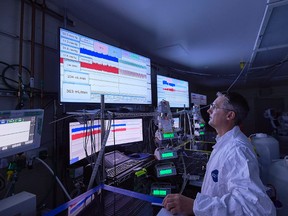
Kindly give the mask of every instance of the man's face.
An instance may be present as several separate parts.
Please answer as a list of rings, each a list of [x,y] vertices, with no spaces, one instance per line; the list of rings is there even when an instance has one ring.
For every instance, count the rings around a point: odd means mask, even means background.
[[[207,111],[209,114],[209,120],[208,124],[218,131],[219,131],[223,128],[224,128],[227,123],[227,114],[228,110],[224,108],[224,101],[226,100],[225,96],[218,96],[214,101],[210,106],[210,107]]]

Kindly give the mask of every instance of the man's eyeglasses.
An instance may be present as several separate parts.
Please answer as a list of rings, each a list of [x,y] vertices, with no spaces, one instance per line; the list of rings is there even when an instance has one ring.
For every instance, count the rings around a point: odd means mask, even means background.
[[[211,104],[210,104],[209,108],[212,110],[221,109],[230,111],[234,111],[234,110],[221,107],[219,107],[215,104],[213,103]]]

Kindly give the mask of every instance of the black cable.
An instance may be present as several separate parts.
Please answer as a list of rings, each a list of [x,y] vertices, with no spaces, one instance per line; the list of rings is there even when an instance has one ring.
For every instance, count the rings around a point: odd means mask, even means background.
[[[20,79],[22,79],[22,74],[20,78],[20,73],[19,75],[17,71],[17,76],[19,77],[18,81],[11,79],[6,77],[6,73],[8,70],[9,69],[13,69],[11,70],[16,71],[16,67],[19,67],[19,65],[15,64],[11,64],[13,65],[8,65],[3,69],[2,74],[2,80],[5,85],[10,89],[14,90],[18,90],[18,85],[16,88],[7,82],[7,80],[11,81],[12,82],[19,83],[20,80],[21,83],[19,84],[23,84],[24,89],[29,87],[30,85],[30,79],[28,84],[26,84],[22,83]],[[23,66],[21,67],[24,68],[28,73],[30,78],[30,76],[31,72],[27,67]]]
[[[3,65],[9,66],[9,64],[5,62],[0,61],[0,64],[5,64]]]
[[[6,68],[5,66],[3,70],[2,70],[2,74],[0,76],[1,76],[4,83],[6,86],[5,80],[4,79],[8,80],[12,82],[19,83],[15,80],[11,79],[4,76],[3,75],[3,71],[5,69],[10,66],[9,64],[4,62],[0,61],[0,64],[2,64],[6,66]],[[3,89],[1,88],[0,90],[6,90],[8,89]]]
[[[31,85],[28,83],[29,84],[24,84],[22,78],[22,72],[20,75],[18,71],[16,71],[16,67],[20,67],[20,66],[16,64],[7,65],[8,64],[1,62],[3,64],[8,66],[3,69],[1,77],[3,82],[8,89],[15,91],[20,91],[19,99],[19,103],[17,104],[15,109],[18,110],[18,109],[22,109],[24,105],[24,101],[28,99],[29,97],[26,93],[26,89]],[[7,77],[5,73],[9,70],[7,69],[12,69],[12,70],[17,72],[18,80],[18,81],[12,79]],[[21,68],[25,69],[28,72],[29,76],[29,81],[30,83],[30,76],[31,72],[30,71],[27,67],[23,66]],[[17,87],[16,87],[10,84],[13,83],[17,83]],[[9,79],[10,83],[8,81]],[[20,89],[19,87],[20,85]]]
[[[2,174],[0,172],[0,191],[4,189],[6,186],[6,181]]]
[[[21,67],[24,68],[26,70],[29,75],[29,78],[28,83],[23,83],[22,79],[22,75],[18,74],[17,73],[18,79],[19,80],[15,80],[11,78],[7,77],[6,71],[7,73],[8,69],[12,69],[12,70],[17,72],[16,69],[16,68],[20,66],[17,64],[10,64],[0,61],[0,64],[2,64],[6,66],[2,71],[1,76],[3,82],[7,88],[14,91],[18,91],[19,90],[18,88],[19,82],[22,86],[22,90],[24,93],[32,90],[39,93],[41,90],[42,89],[35,88],[31,88],[30,85],[30,76],[31,72],[27,67],[23,66]],[[13,85],[11,84],[17,84],[17,88]],[[3,90],[8,90],[6,89],[0,89]]]

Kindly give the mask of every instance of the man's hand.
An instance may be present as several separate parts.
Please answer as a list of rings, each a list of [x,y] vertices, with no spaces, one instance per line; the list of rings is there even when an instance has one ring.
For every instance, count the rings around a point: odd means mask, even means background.
[[[192,198],[186,197],[180,194],[169,194],[164,198],[163,203],[164,207],[169,211],[174,214],[193,215],[194,215],[193,211],[193,207],[194,201]]]

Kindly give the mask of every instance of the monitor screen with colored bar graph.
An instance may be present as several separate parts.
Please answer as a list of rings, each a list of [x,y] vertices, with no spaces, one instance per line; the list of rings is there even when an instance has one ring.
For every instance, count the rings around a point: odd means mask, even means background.
[[[162,100],[164,100],[168,101],[171,108],[189,108],[189,85],[188,81],[182,80],[160,75],[157,75],[157,101],[158,105]]]
[[[151,74],[151,59],[94,39],[68,30],[60,28],[59,36],[60,52],[60,102],[77,103],[100,103],[101,99],[101,95],[105,95],[105,103],[114,104],[135,104],[152,105]]]
[[[101,127],[100,120],[96,120],[92,121],[88,121],[87,124],[82,124],[78,122],[69,122],[69,161],[70,165],[75,163],[99,151],[101,147]],[[106,146],[120,145],[132,143],[139,142],[143,141],[143,132],[142,119],[116,119],[111,121],[111,127]],[[106,119],[106,126],[108,122]]]

